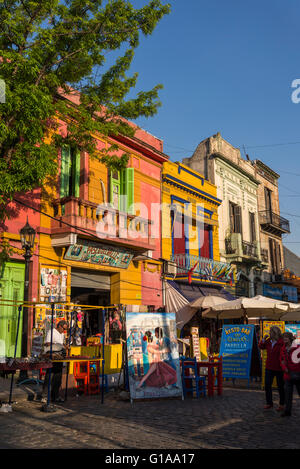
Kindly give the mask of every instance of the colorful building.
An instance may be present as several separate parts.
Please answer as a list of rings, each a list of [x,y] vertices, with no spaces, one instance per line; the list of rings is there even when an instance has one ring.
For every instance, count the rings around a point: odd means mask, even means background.
[[[239,273],[239,279],[232,294],[238,296],[254,296],[262,293],[262,272],[265,267],[261,261],[260,235],[258,213],[258,192],[259,182],[256,178],[256,171],[250,161],[242,158],[239,149],[234,147],[218,133],[200,142],[191,158],[187,158],[182,161],[191,168],[203,172],[205,178],[217,186],[217,196],[223,201],[218,210],[220,227],[219,240],[221,259],[236,267]]]
[[[234,270],[228,263],[220,262],[218,209],[222,201],[217,196],[217,190],[216,186],[204,179],[203,175],[180,163],[165,162],[163,166],[162,181],[162,252],[165,265],[164,272],[166,304],[168,304],[168,297],[173,295],[173,288],[177,289],[183,296],[189,300],[205,295],[216,294],[220,296],[229,297],[224,290],[225,285],[231,285],[234,281]]]
[[[128,153],[129,159],[127,167],[119,171],[111,171],[96,158],[91,158],[87,153],[65,146],[59,151],[59,174],[55,180],[49,179],[41,189],[19,198],[26,202],[11,207],[12,217],[3,228],[1,236],[20,251],[13,254],[11,262],[2,266],[1,289],[2,297],[10,301],[17,299],[22,301],[24,289],[24,258],[21,251],[19,230],[26,222],[26,216],[37,233],[30,271],[30,285],[29,300],[39,304],[57,302],[96,306],[89,314],[90,332],[99,332],[101,320],[97,306],[122,305],[135,312],[159,309],[163,304],[161,273],[161,219],[156,213],[161,201],[161,165],[169,159],[163,152],[163,141],[136,127],[135,137],[105,138],[96,135],[99,155],[112,144],[118,144],[119,154]],[[28,350],[30,350],[32,329],[38,320],[44,320],[44,307],[31,309],[28,321]],[[3,347],[10,347],[14,341],[8,341],[7,330],[12,331],[10,320],[0,322],[0,337]],[[16,327],[16,309],[8,307]],[[65,122],[60,120],[60,132],[65,133]],[[5,354],[12,355],[7,349]]]
[[[38,289],[39,251],[40,229],[40,211],[41,191],[36,190],[29,194],[17,195],[15,199],[25,204],[29,204],[33,208],[29,208],[19,203],[13,202],[8,205],[7,210],[9,216],[0,227],[0,243],[6,245],[10,250],[10,257],[9,261],[0,263],[0,356],[14,356],[18,314],[18,308],[17,303],[24,301],[25,277],[25,265],[24,252],[22,248],[19,231],[23,228],[28,218],[32,227],[36,230],[35,240],[32,257],[30,262],[28,290],[29,289],[29,299],[36,302],[38,298]],[[27,327],[29,332],[28,337],[28,346],[31,342],[32,318],[33,312],[30,308]],[[17,356],[21,355],[22,330],[18,333]],[[23,311],[20,318],[20,324],[23,325]]]
[[[115,304],[130,305],[136,312],[145,307],[159,308],[162,304],[160,269],[160,219],[152,219],[151,204],[160,204],[160,178],[162,162],[167,159],[161,151],[161,142],[144,131],[138,130],[135,138],[110,139],[110,143],[117,143],[121,152],[130,154],[128,167],[120,171],[109,171],[106,166],[97,159],[89,158],[87,154],[73,156],[69,149],[63,149],[61,159],[61,174],[59,190],[53,193],[53,187],[49,187],[45,201],[46,213],[41,215],[40,260],[40,299],[44,301],[53,296],[51,290],[44,288],[43,274],[49,269],[58,269],[66,279],[66,288],[62,295],[64,300],[68,301],[105,306]],[[77,183],[73,184],[72,165],[77,165]],[[99,138],[98,152],[109,144],[105,141]],[[155,230],[158,234],[157,238],[152,236]]]

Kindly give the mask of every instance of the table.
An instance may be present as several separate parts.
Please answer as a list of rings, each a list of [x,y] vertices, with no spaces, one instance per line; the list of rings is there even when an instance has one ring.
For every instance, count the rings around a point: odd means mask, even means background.
[[[54,363],[66,363],[68,364],[67,369],[66,388],[65,393],[65,400],[67,400],[68,382],[69,369],[70,363],[79,363],[77,362],[83,363],[87,363],[91,362],[93,363],[98,362],[102,362],[103,367],[104,365],[104,359],[102,358],[97,358],[87,357],[77,356],[79,357],[73,356],[75,357],[67,357],[63,359],[55,359],[51,361]],[[104,388],[104,380],[103,373],[104,369],[102,369],[102,402],[103,404],[104,396],[103,390]]]
[[[36,362],[32,363],[28,362],[15,362],[10,366],[6,363],[0,363],[0,371],[10,371],[25,370],[29,371],[30,370],[38,370],[42,368],[52,368],[52,361],[48,362]]]
[[[203,361],[197,362],[197,368],[199,376],[200,374],[200,368],[207,368],[208,370],[207,379],[208,377],[207,386],[207,393],[208,397],[213,397],[215,388],[214,382],[217,378],[217,395],[222,395],[223,386],[222,367],[222,358],[218,358],[216,359],[209,359],[209,361]],[[193,364],[193,362],[186,359],[185,362]],[[185,374],[189,374],[189,369],[187,369]],[[214,367],[216,372],[215,374],[213,373]]]
[[[9,366],[8,363],[0,363],[0,371],[8,371],[12,372],[12,373],[9,398],[9,404],[13,403],[12,402],[13,382],[14,373],[18,370],[38,370],[42,368],[52,368],[52,362],[19,362],[14,359],[13,363]]]

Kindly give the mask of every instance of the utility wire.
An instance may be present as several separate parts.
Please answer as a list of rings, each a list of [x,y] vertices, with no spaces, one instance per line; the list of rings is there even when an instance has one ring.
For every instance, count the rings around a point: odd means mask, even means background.
[[[38,212],[52,219],[82,232],[87,235],[92,237],[99,242],[99,238],[94,235],[92,231],[87,231],[76,226],[63,221],[62,220],[52,216],[38,209],[16,199],[13,199],[14,201],[23,205],[30,209]],[[179,267],[182,273],[188,273],[190,270]],[[148,256],[143,254],[143,256],[150,260],[158,260]],[[209,275],[210,278],[214,278],[219,279],[219,277],[211,275]],[[147,287],[150,288],[154,288],[152,287]],[[131,282],[126,282],[129,283]]]

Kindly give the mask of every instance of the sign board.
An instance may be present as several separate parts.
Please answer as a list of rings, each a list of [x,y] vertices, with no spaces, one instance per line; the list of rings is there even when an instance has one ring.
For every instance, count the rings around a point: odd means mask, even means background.
[[[297,288],[293,286],[275,286],[263,283],[263,295],[269,297],[280,300],[283,300],[291,302],[296,302],[297,304],[298,299]]]
[[[262,339],[265,335],[269,335],[270,331],[271,326],[277,326],[281,330],[281,334],[285,332],[285,322],[283,321],[265,321],[263,322],[262,333]],[[267,354],[266,350],[262,350],[261,352],[262,360],[262,379],[261,381],[262,389],[264,389],[265,383],[265,372],[266,366]],[[276,386],[275,381],[276,383],[275,377],[273,381],[273,386]]]
[[[249,379],[250,375],[253,341],[256,340],[255,327],[254,325],[224,325],[222,331],[220,354],[223,359],[223,377],[226,378],[245,379]]]
[[[115,267],[125,269],[127,269],[134,255],[132,252],[121,249],[116,246],[112,247],[108,245],[83,240],[79,240],[76,244],[69,246],[64,257],[64,259],[73,261],[90,263],[110,267]]]
[[[34,356],[40,356],[43,351],[43,345],[44,339],[43,334],[38,334],[33,337],[32,344],[31,355]]]
[[[191,341],[193,357],[195,357],[197,362],[199,362],[201,361],[200,342],[199,335],[197,334],[192,334],[191,337]]]
[[[131,399],[171,397],[182,396],[182,388],[180,367],[177,338],[176,329],[176,320],[175,313],[134,313],[126,312],[126,330],[129,386]]]

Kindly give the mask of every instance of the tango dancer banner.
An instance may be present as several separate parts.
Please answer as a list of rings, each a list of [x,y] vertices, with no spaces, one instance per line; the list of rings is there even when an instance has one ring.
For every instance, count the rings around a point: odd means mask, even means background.
[[[182,388],[175,318],[175,313],[132,313],[126,312],[126,319],[127,350],[128,360],[128,369],[130,393],[131,399],[171,397],[182,396]]]

